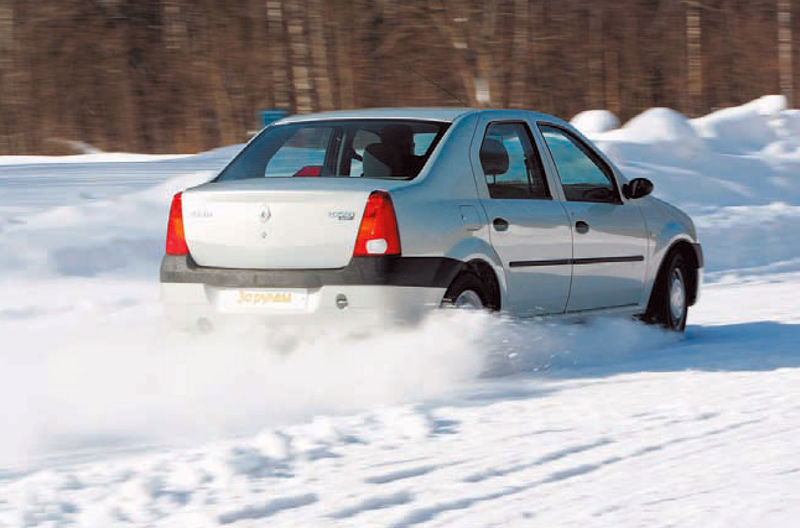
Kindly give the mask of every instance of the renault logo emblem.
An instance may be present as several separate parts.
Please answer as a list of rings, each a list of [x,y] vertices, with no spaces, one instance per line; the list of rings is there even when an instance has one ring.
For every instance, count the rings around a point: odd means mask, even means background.
[[[260,214],[260,218],[263,224],[269,221],[271,217],[271,212],[269,207],[265,205]]]

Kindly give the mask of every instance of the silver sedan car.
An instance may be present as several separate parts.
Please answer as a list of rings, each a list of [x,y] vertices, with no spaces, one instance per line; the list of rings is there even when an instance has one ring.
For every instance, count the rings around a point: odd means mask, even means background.
[[[612,162],[568,123],[549,115],[527,111],[444,108],[393,108],[334,112],[288,117],[262,130],[212,181],[176,194],[170,208],[166,249],[160,272],[166,315],[178,325],[210,328],[219,322],[247,315],[281,324],[318,319],[345,321],[357,315],[379,321],[409,320],[443,306],[480,308],[524,316],[584,313],[630,314],[679,332],[685,328],[688,308],[697,298],[703,260],[694,225],[685,213],[650,195],[654,184],[641,177],[628,182]]]

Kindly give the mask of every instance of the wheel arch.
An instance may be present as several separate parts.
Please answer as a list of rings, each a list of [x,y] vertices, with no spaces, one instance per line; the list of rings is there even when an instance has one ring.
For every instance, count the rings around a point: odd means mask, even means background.
[[[459,274],[466,272],[470,272],[477,275],[491,287],[493,299],[492,308],[498,310],[505,306],[505,301],[507,297],[507,285],[501,259],[490,245],[480,238],[475,237],[463,240],[449,251],[445,256],[460,260],[463,264],[461,269],[451,282],[455,281]]]
[[[703,263],[694,243],[682,237],[672,241],[662,253],[656,272],[651,282],[651,286],[648,298],[648,309],[653,301],[653,295],[663,278],[665,265],[667,266],[671,256],[678,252],[683,256],[687,263],[687,302],[688,306],[694,305],[698,297],[700,277],[700,269]]]
[[[475,258],[465,263],[460,273],[470,273],[474,274],[487,286],[490,297],[488,302],[490,310],[500,311],[503,304],[502,300],[503,298],[500,287],[500,283],[493,267],[485,260],[479,258]]]

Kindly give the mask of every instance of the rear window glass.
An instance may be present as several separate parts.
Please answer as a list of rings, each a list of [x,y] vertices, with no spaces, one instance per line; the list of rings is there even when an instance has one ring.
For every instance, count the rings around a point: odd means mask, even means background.
[[[294,123],[269,127],[260,133],[217,177],[216,181],[259,178],[326,177],[349,177],[411,179],[418,174],[448,126],[447,123],[405,120],[342,120]]]

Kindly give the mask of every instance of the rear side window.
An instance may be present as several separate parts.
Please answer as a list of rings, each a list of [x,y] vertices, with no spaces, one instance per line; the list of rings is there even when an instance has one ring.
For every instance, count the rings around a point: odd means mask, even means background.
[[[549,199],[550,196],[540,158],[532,143],[527,125],[517,122],[493,123],[488,126],[480,149],[480,160],[491,198],[504,199]]]
[[[567,132],[559,128],[546,125],[540,125],[540,129],[553,158],[567,201],[614,203],[620,203],[616,188],[609,168],[579,140]]]
[[[419,173],[447,128],[448,123],[408,120],[347,120],[292,123],[267,128],[249,144],[222,172],[215,181],[224,181],[265,177],[270,178],[315,177],[350,177],[412,179]]]

